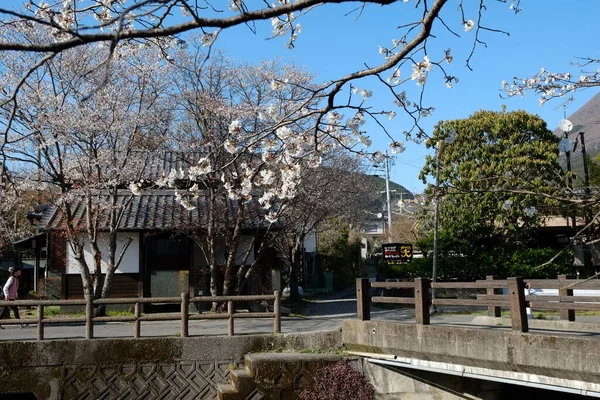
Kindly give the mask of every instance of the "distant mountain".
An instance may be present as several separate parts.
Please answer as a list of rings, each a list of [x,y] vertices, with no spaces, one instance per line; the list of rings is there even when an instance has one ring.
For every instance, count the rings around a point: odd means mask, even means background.
[[[369,195],[369,211],[373,212],[384,211],[386,202],[386,188],[385,179],[378,176],[368,175],[369,183],[372,189]],[[395,209],[394,205],[401,199],[405,200],[410,199],[414,199],[414,195],[407,189],[401,185],[391,181],[389,182],[390,189],[390,194],[392,209]]]
[[[578,140],[577,146],[571,155],[571,166],[577,177],[575,181],[575,186],[584,186],[583,161],[581,150],[581,145],[578,134],[580,132],[585,132],[584,136],[585,140],[587,154],[593,159],[600,151],[600,91],[580,108],[572,114],[567,117],[573,124],[573,128],[568,137],[573,141]],[[566,158],[564,154],[561,154],[560,159],[561,165],[566,169]],[[553,133],[562,138],[564,133],[557,127]]]

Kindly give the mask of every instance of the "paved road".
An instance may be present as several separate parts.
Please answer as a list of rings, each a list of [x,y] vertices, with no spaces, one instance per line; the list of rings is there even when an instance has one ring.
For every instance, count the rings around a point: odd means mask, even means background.
[[[301,311],[301,317],[283,317],[281,325],[283,333],[305,332],[314,331],[339,329],[344,319],[356,318],[356,297],[347,297],[355,290],[351,288],[347,290],[328,297],[307,302]],[[190,336],[213,335],[226,335],[228,331],[228,320],[196,320],[189,322],[189,332]],[[144,322],[141,323],[141,337],[176,336],[179,332],[179,321]],[[45,325],[44,334],[46,339],[73,338],[85,338],[85,324],[66,324],[64,325]],[[235,319],[235,334],[246,334],[269,333],[273,332],[273,319]],[[99,323],[94,326],[94,336],[98,338],[117,337],[133,337],[133,323]],[[5,324],[5,329],[0,330],[0,340],[36,340],[36,326],[32,325],[21,328],[15,325],[9,326]],[[407,308],[388,310],[372,307],[372,319],[379,319],[414,322],[414,310]],[[432,323],[459,323],[472,321],[473,316],[446,315],[440,314],[433,317]]]
[[[302,317],[282,317],[282,333],[289,333],[339,329],[344,319],[356,318],[356,306],[355,287],[350,288],[323,298],[307,301],[300,311]],[[189,323],[189,334],[193,336],[214,335],[226,335],[228,331],[227,320],[196,320]],[[179,332],[180,321],[149,322],[143,321],[141,325],[141,337],[176,336]],[[408,307],[393,309],[384,309],[371,306],[371,320],[387,320],[410,323],[414,323],[414,309]],[[510,329],[510,327],[483,325],[473,325],[474,315],[462,315],[440,312],[431,317],[431,324],[464,325],[486,329]],[[273,319],[235,319],[235,334],[248,334],[269,333],[273,332]],[[85,324],[70,324],[68,325],[45,325],[45,339],[74,338],[85,338]],[[100,323],[95,325],[94,336],[98,338],[117,337],[133,337],[133,323]],[[21,329],[13,324],[0,331],[0,340],[36,340],[36,326],[32,325]],[[578,317],[577,321],[583,322],[600,323],[600,317]],[[446,307],[440,311],[455,311],[455,307]],[[541,328],[531,330],[545,332]],[[588,331],[579,334],[595,334]]]

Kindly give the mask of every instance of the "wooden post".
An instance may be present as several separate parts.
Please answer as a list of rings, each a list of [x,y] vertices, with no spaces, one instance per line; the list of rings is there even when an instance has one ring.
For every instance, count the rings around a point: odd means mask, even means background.
[[[93,299],[93,295],[87,295],[86,298],[86,339],[93,339],[94,335],[93,316],[94,310]]]
[[[358,319],[362,321],[366,321],[370,320],[370,283],[368,278],[357,278],[356,281],[357,307],[357,315]]]
[[[140,318],[141,314],[141,304],[137,302],[136,302],[134,306],[134,314],[135,318],[134,323],[134,338],[139,338],[141,333],[141,322],[139,318]]]
[[[497,306],[488,306],[488,316],[493,317],[501,317],[501,307]],[[487,295],[493,295],[502,294],[502,289],[494,288],[488,288],[487,291]],[[496,276],[490,275],[491,276],[486,276],[486,280],[494,280],[498,278]]]
[[[38,309],[37,326],[37,340],[44,340],[44,327],[43,323],[44,315],[44,307],[42,304],[38,304],[37,309]]]
[[[280,333],[281,331],[281,292],[279,291],[274,291],[275,300],[274,301],[274,333]]]
[[[188,312],[189,306],[189,292],[182,292],[181,295],[181,337],[189,337],[188,315],[189,316]]]
[[[512,329],[521,332],[528,332],[528,322],[526,312],[526,304],[524,290],[525,288],[523,278],[516,278],[508,278],[508,285],[510,305],[511,315]]]
[[[567,286],[567,279],[566,275],[558,275],[559,287],[559,296],[573,296],[573,289],[562,288],[563,286]],[[571,322],[575,321],[575,310],[571,309],[560,309],[560,320],[566,320]]]
[[[429,298],[430,279],[425,278],[416,278],[414,282],[415,286],[414,288],[415,298],[415,323],[422,325],[430,325]]]
[[[233,337],[234,333],[234,317],[233,319],[234,306],[233,308],[234,303],[231,299],[230,301],[229,299],[227,307],[229,317],[228,324],[228,335]]]

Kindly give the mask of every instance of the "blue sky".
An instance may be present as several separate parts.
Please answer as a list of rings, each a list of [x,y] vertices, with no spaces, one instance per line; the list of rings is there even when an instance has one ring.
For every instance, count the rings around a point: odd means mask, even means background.
[[[428,48],[431,60],[441,60],[444,49],[451,48],[455,60],[446,72],[459,78],[460,82],[450,89],[446,87],[440,73],[430,73],[424,98],[424,105],[436,107],[435,113],[420,123],[429,133],[438,121],[466,117],[480,109],[500,110],[504,103],[509,110],[522,109],[540,115],[553,130],[563,115],[560,99],[540,107],[535,96],[529,95],[525,98],[500,99],[501,80],[510,81],[513,76],[525,77],[533,75],[543,67],[550,71],[565,72],[569,70],[578,76],[577,68],[568,66],[577,57],[599,57],[593,50],[597,45],[598,30],[597,17],[600,13],[600,0],[521,0],[522,12],[516,15],[509,10],[510,1],[486,0],[487,10],[483,13],[484,23],[488,27],[508,31],[510,36],[501,33],[483,32],[481,39],[487,43],[487,47],[478,46],[471,64],[473,71],[469,71],[464,65],[471,48],[475,31],[464,32],[461,16],[457,9],[458,0],[450,0],[442,13],[443,20],[462,37],[457,38],[450,34],[436,21]],[[401,37],[396,26],[420,19],[414,8],[415,0],[384,7],[369,5],[360,13],[352,12],[360,3],[319,7],[298,18],[303,28],[293,50],[286,49],[287,36],[266,40],[272,33],[271,21],[257,22],[255,34],[246,25],[223,31],[215,46],[226,51],[227,56],[241,61],[258,62],[265,59],[280,58],[306,67],[315,74],[317,81],[327,81],[364,67],[365,63],[372,65],[383,60],[378,51],[379,45],[389,46],[392,39]],[[390,178],[414,192],[421,192],[425,186],[417,177],[428,151],[423,144],[406,143],[407,150],[395,158]],[[397,110],[383,88],[371,79],[357,85],[361,88],[371,89],[375,94],[367,102],[375,109]],[[371,150],[386,150],[390,141],[374,124],[367,124],[366,128],[373,142]],[[402,131],[411,127],[411,122],[398,111],[398,116],[387,125],[397,140],[404,140]],[[588,90],[576,94],[575,101],[568,106],[567,114],[573,113],[598,91]],[[466,19],[476,19],[478,1],[464,0]],[[222,16],[233,13],[227,10],[228,0],[219,0],[214,6],[224,8],[224,13],[212,16]],[[20,0],[9,0],[6,5],[20,8],[24,2]],[[410,80],[405,85],[409,94],[419,88]],[[401,71],[404,77],[410,75],[410,68]],[[182,18],[175,10],[174,23]],[[245,0],[250,4],[255,0]]]
[[[465,68],[465,60],[470,50],[474,32],[465,33],[453,0],[442,14],[445,20],[462,38],[451,37],[437,22],[433,29],[437,37],[431,41],[429,51],[432,59],[441,59],[444,49],[451,47],[454,60],[447,72],[460,78],[460,82],[451,89],[446,88],[440,73],[433,73],[428,80],[424,104],[436,107],[436,112],[421,124],[430,131],[439,120],[465,118],[478,109],[499,110],[504,103],[508,109],[524,109],[545,119],[550,129],[554,129],[563,115],[560,99],[540,107],[535,96],[529,95],[525,98],[500,99],[501,80],[510,81],[513,76],[531,76],[544,67],[548,70],[562,72],[578,70],[568,65],[578,57],[595,56],[598,33],[597,17],[600,13],[600,0],[521,0],[522,11],[515,16],[509,9],[509,4],[491,1],[484,15],[486,26],[508,31],[510,36],[485,31],[482,37],[489,47],[479,46],[471,63],[474,72]],[[226,51],[228,56],[239,60],[250,61],[278,57],[303,65],[317,75],[317,80],[324,81],[362,67],[365,62],[372,64],[381,60],[377,50],[379,45],[389,45],[392,38],[400,37],[395,26],[414,20],[413,0],[406,4],[400,3],[390,7],[368,6],[357,20],[356,13],[344,16],[353,7],[336,5],[319,8],[298,19],[304,28],[296,43],[296,49],[289,50],[285,47],[286,37],[264,40],[271,35],[271,24],[257,25],[257,33],[253,34],[247,27],[240,27],[223,33],[216,45]],[[429,151],[424,146],[408,143],[406,151],[396,157],[391,173],[392,180],[403,185],[412,191],[421,192],[425,186],[418,180],[418,174]],[[374,95],[369,101],[374,108],[393,109],[381,86],[372,86]],[[371,149],[385,149],[390,141],[373,125],[366,125],[373,142]],[[597,92],[593,90],[578,92],[567,110],[567,114],[573,113]],[[388,127],[399,139],[403,139],[401,132],[411,124],[399,114]],[[476,8],[466,9],[466,19],[475,19]],[[417,86],[412,82],[407,82],[407,90],[414,90]],[[410,70],[403,70],[403,76],[410,74]],[[369,88],[369,81],[362,86]]]

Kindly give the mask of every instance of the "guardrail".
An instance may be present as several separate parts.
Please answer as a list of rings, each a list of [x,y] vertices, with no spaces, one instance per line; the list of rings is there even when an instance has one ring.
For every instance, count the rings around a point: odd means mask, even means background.
[[[228,336],[234,336],[234,319],[239,318],[274,318],[273,333],[281,333],[281,291],[275,291],[273,295],[219,296],[201,296],[189,298],[189,293],[182,293],[180,297],[132,298],[120,298],[98,299],[93,300],[91,296],[80,300],[34,300],[0,301],[0,307],[11,306],[22,306],[37,307],[38,315],[35,322],[30,322],[26,319],[0,319],[0,325],[16,325],[24,323],[37,325],[37,340],[44,340],[44,325],[56,324],[86,323],[86,339],[94,339],[94,324],[100,322],[133,322],[133,338],[139,338],[141,334],[141,321],[166,321],[179,320],[181,325],[181,337],[189,337],[189,320],[218,319],[228,319]],[[134,316],[109,316],[93,317],[95,306],[112,304],[134,304]],[[85,316],[68,318],[44,316],[44,308],[50,306],[81,306],[85,306]],[[273,312],[255,312],[241,313],[235,312],[234,303],[248,301],[273,301]],[[189,304],[198,302],[222,303],[227,302],[227,313],[208,313],[198,314],[189,312]],[[160,304],[180,304],[180,314],[152,314],[142,315],[141,304]]]
[[[574,296],[573,289],[600,289],[600,280],[582,280],[568,279],[563,275],[559,275],[557,280],[526,279],[518,277],[509,278],[505,280],[499,280],[492,276],[488,276],[485,280],[479,280],[472,282],[438,282],[432,283],[429,279],[418,278],[411,282],[371,282],[367,279],[357,279],[357,314],[359,320],[370,320],[370,303],[406,304],[414,305],[416,323],[426,325],[430,323],[429,305],[464,306],[488,306],[488,316],[501,317],[501,308],[508,308],[511,313],[511,324],[514,331],[528,332],[527,309],[529,302],[534,302],[536,310],[559,310],[561,320],[575,321],[575,310],[582,310],[591,311],[600,310],[600,292],[595,296]],[[430,289],[476,289],[485,290],[486,294],[477,294],[476,298],[470,299],[458,298],[454,299],[444,298],[430,298]],[[414,297],[393,297],[375,296],[371,297],[369,288],[381,288],[394,289],[407,288],[414,289]],[[529,294],[530,288],[557,289],[557,296],[550,295],[538,296]]]

